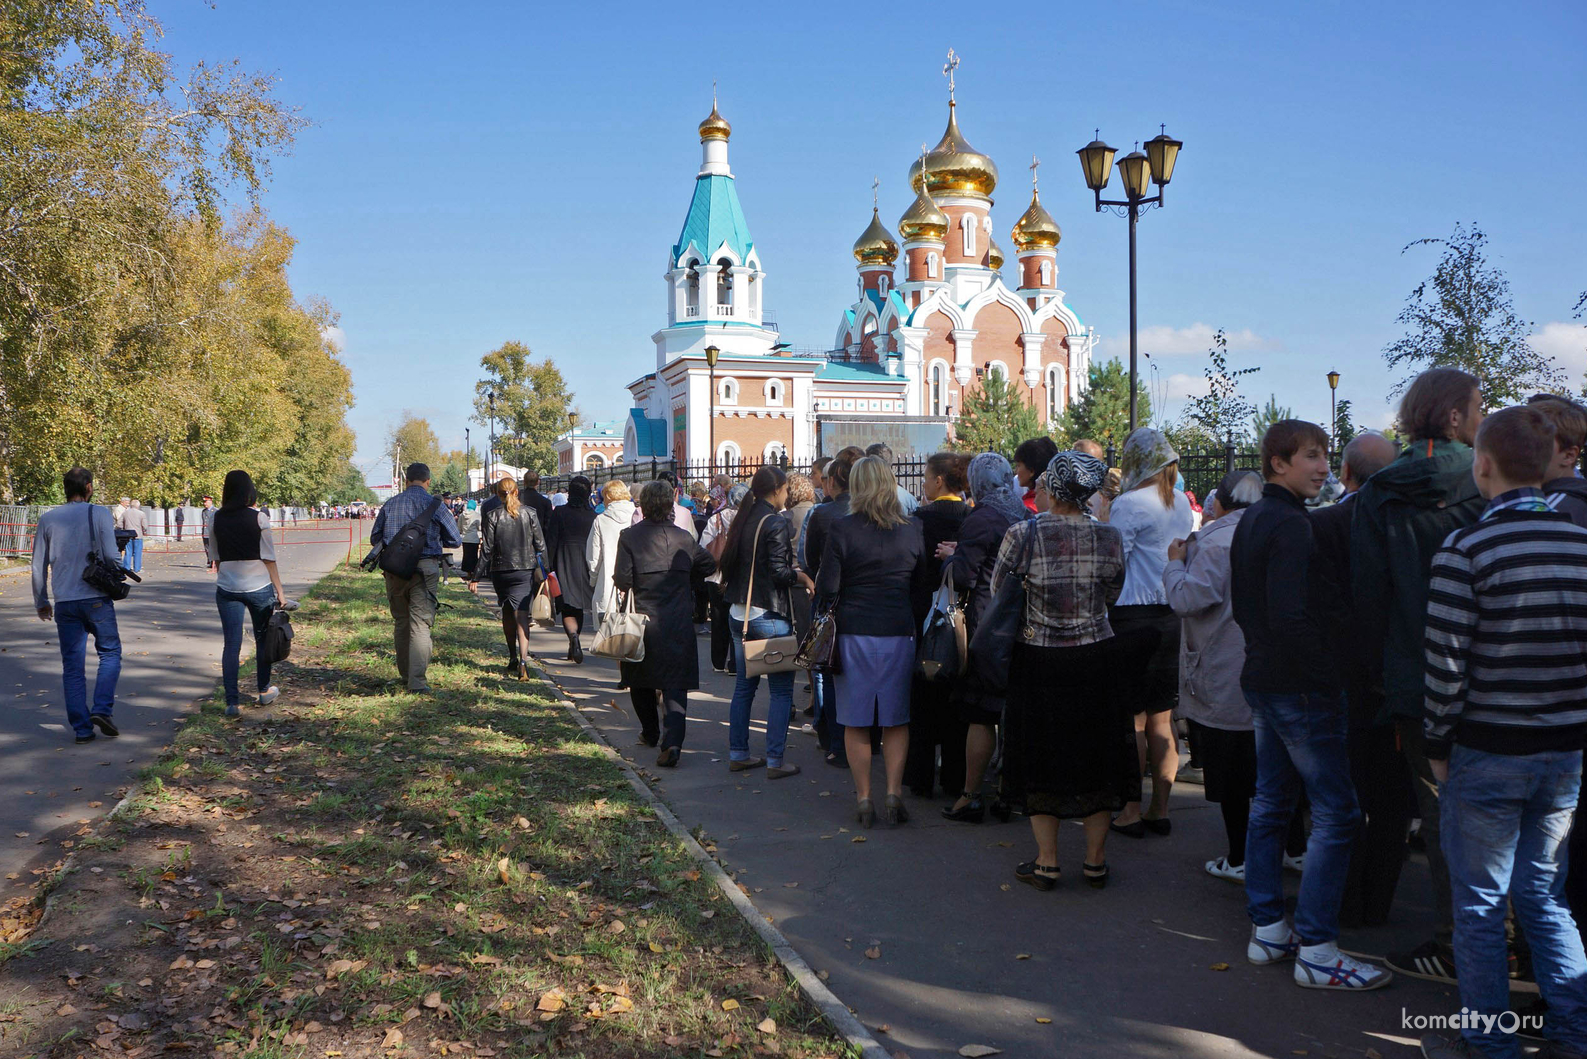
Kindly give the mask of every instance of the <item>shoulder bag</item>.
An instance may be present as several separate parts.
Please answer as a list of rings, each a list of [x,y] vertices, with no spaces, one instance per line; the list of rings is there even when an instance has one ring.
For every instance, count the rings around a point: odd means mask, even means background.
[[[751,677],[791,671],[797,668],[795,660],[800,646],[798,638],[790,634],[752,641],[748,636],[749,612],[753,604],[753,586],[759,539],[768,519],[775,516],[767,514],[756,527],[752,547],[749,582],[746,597],[742,635],[745,675]],[[789,606],[789,619],[793,618],[791,600]]]
[[[634,663],[643,661],[645,654],[644,636],[648,617],[637,611],[634,601],[634,594],[632,590],[620,593],[617,608],[604,614],[590,651],[596,655]]]
[[[837,649],[837,638],[838,632],[834,604],[818,614],[804,638],[795,657],[796,667],[836,674],[839,670],[839,655]]]
[[[1026,520],[1027,532],[1019,555],[1009,573],[988,605],[969,644],[969,659],[985,691],[1000,696],[1006,692],[1013,647],[1020,637],[1026,624],[1027,588],[1030,555],[1038,528],[1034,520]]]
[[[85,505],[88,509],[89,537],[90,544],[86,559],[83,579],[90,587],[116,601],[124,600],[130,593],[130,586],[126,583],[128,578],[141,584],[141,577],[120,564],[109,561],[100,554],[94,537],[93,512],[96,505],[90,503]]]
[[[924,623],[917,647],[917,669],[923,678],[931,682],[949,682],[964,673],[968,662],[968,649],[966,623],[959,597],[953,586],[951,566],[945,566],[941,586],[933,598],[932,606]]]
[[[422,511],[401,528],[379,550],[375,561],[381,570],[403,579],[412,578],[417,571],[421,556],[426,543],[430,524],[443,501],[436,496]]]
[[[271,616],[259,644],[259,652],[262,661],[267,661],[272,665],[288,658],[290,654],[294,631],[288,612],[278,607]]]

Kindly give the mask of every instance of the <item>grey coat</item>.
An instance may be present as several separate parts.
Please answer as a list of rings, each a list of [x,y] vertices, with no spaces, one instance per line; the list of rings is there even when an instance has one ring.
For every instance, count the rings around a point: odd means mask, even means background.
[[[1244,508],[1225,515],[1189,537],[1186,560],[1169,560],[1162,578],[1169,606],[1183,620],[1179,662],[1179,716],[1210,727],[1228,730],[1251,730],[1254,724],[1239,683],[1245,659],[1245,640],[1232,615],[1230,547]]]

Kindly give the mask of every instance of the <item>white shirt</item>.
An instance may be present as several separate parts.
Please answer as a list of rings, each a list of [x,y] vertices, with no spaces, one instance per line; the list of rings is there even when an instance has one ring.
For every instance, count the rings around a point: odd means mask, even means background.
[[[1167,549],[1172,540],[1187,538],[1193,530],[1193,512],[1185,493],[1175,490],[1173,509],[1164,509],[1154,484],[1119,495],[1112,502],[1108,521],[1122,535],[1126,572],[1126,580],[1117,605],[1133,605],[1168,604],[1163,585],[1163,574],[1167,561]]]
[[[265,561],[276,562],[270,517],[261,510],[256,513],[261,532],[260,541],[260,559],[218,562],[216,584],[219,589],[238,594],[255,592],[272,584]],[[211,536],[205,538],[207,552],[211,561],[216,561],[218,550],[215,539]]]

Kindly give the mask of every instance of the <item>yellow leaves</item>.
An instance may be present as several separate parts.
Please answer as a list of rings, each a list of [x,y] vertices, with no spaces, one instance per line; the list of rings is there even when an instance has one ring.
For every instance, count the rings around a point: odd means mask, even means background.
[[[354,961],[343,958],[333,961],[326,971],[325,976],[328,981],[333,981],[338,978],[361,970],[367,966],[367,961],[362,960]]]
[[[867,841],[866,835],[856,835],[851,838],[851,843],[863,843]]]
[[[1052,1019],[1047,1017],[1037,1017],[1034,1021],[1038,1024],[1046,1025],[1052,1023]]]
[[[543,1013],[555,1013],[564,1010],[567,1004],[566,993],[559,987],[554,987],[541,995],[537,1004],[537,1010]]]
[[[518,829],[527,831],[532,828],[532,823],[525,817],[520,815],[515,817],[513,823]]]
[[[1211,965],[1210,969],[1214,971],[1222,972],[1230,970],[1230,965],[1226,962],[1219,962]]]
[[[729,998],[722,1001],[721,1008],[724,1012],[728,1012],[738,1010],[740,1006],[737,1000]]]
[[[504,857],[499,859],[497,866],[497,874],[500,882],[504,885],[510,885],[512,864],[510,858]]]
[[[650,952],[659,954],[665,951],[662,946],[655,942],[650,942],[648,946]]]

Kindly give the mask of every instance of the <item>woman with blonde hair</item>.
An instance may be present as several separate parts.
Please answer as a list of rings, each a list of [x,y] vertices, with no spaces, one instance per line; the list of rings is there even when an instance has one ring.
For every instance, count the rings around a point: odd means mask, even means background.
[[[1152,785],[1150,809],[1143,815],[1139,798],[1128,803],[1111,828],[1131,838],[1169,834],[1168,799],[1178,767],[1177,741],[1172,725],[1172,712],[1178,700],[1180,622],[1170,606],[1162,581],[1171,542],[1190,537],[1194,518],[1186,495],[1176,488],[1179,455],[1160,431],[1142,426],[1127,437],[1120,459],[1122,476],[1119,495],[1111,503],[1108,523],[1118,529],[1123,543],[1126,579],[1117,603],[1110,608],[1109,619],[1120,653],[1120,672],[1126,676],[1125,690],[1135,716],[1138,752],[1143,773],[1149,766]]]
[[[836,720],[845,726],[845,747],[855,786],[857,821],[870,828],[876,815],[871,795],[871,729],[880,727],[886,780],[885,819],[897,825],[909,819],[902,797],[903,775],[908,752],[911,679],[914,667],[915,631],[923,615],[915,613],[913,601],[921,597],[927,581],[927,560],[921,523],[903,514],[892,469],[879,457],[864,457],[854,463],[848,475],[849,514],[833,522],[826,537],[816,585],[819,606],[834,606],[838,631],[836,687]]]
[[[490,577],[498,602],[513,609],[517,621],[518,680],[529,680],[527,665],[529,634],[532,625],[531,604],[536,570],[542,562],[546,548],[544,536],[536,512],[528,505],[521,503],[516,481],[505,476],[492,487],[501,504],[488,511],[482,520],[481,548],[476,567],[467,584],[471,592],[478,593],[478,582],[482,574]]]
[[[585,552],[586,563],[593,588],[594,623],[598,626],[602,616],[616,609],[618,591],[613,581],[619,533],[631,525],[635,507],[628,484],[620,479],[613,479],[604,484],[601,492],[604,508],[594,521],[589,534]]]

